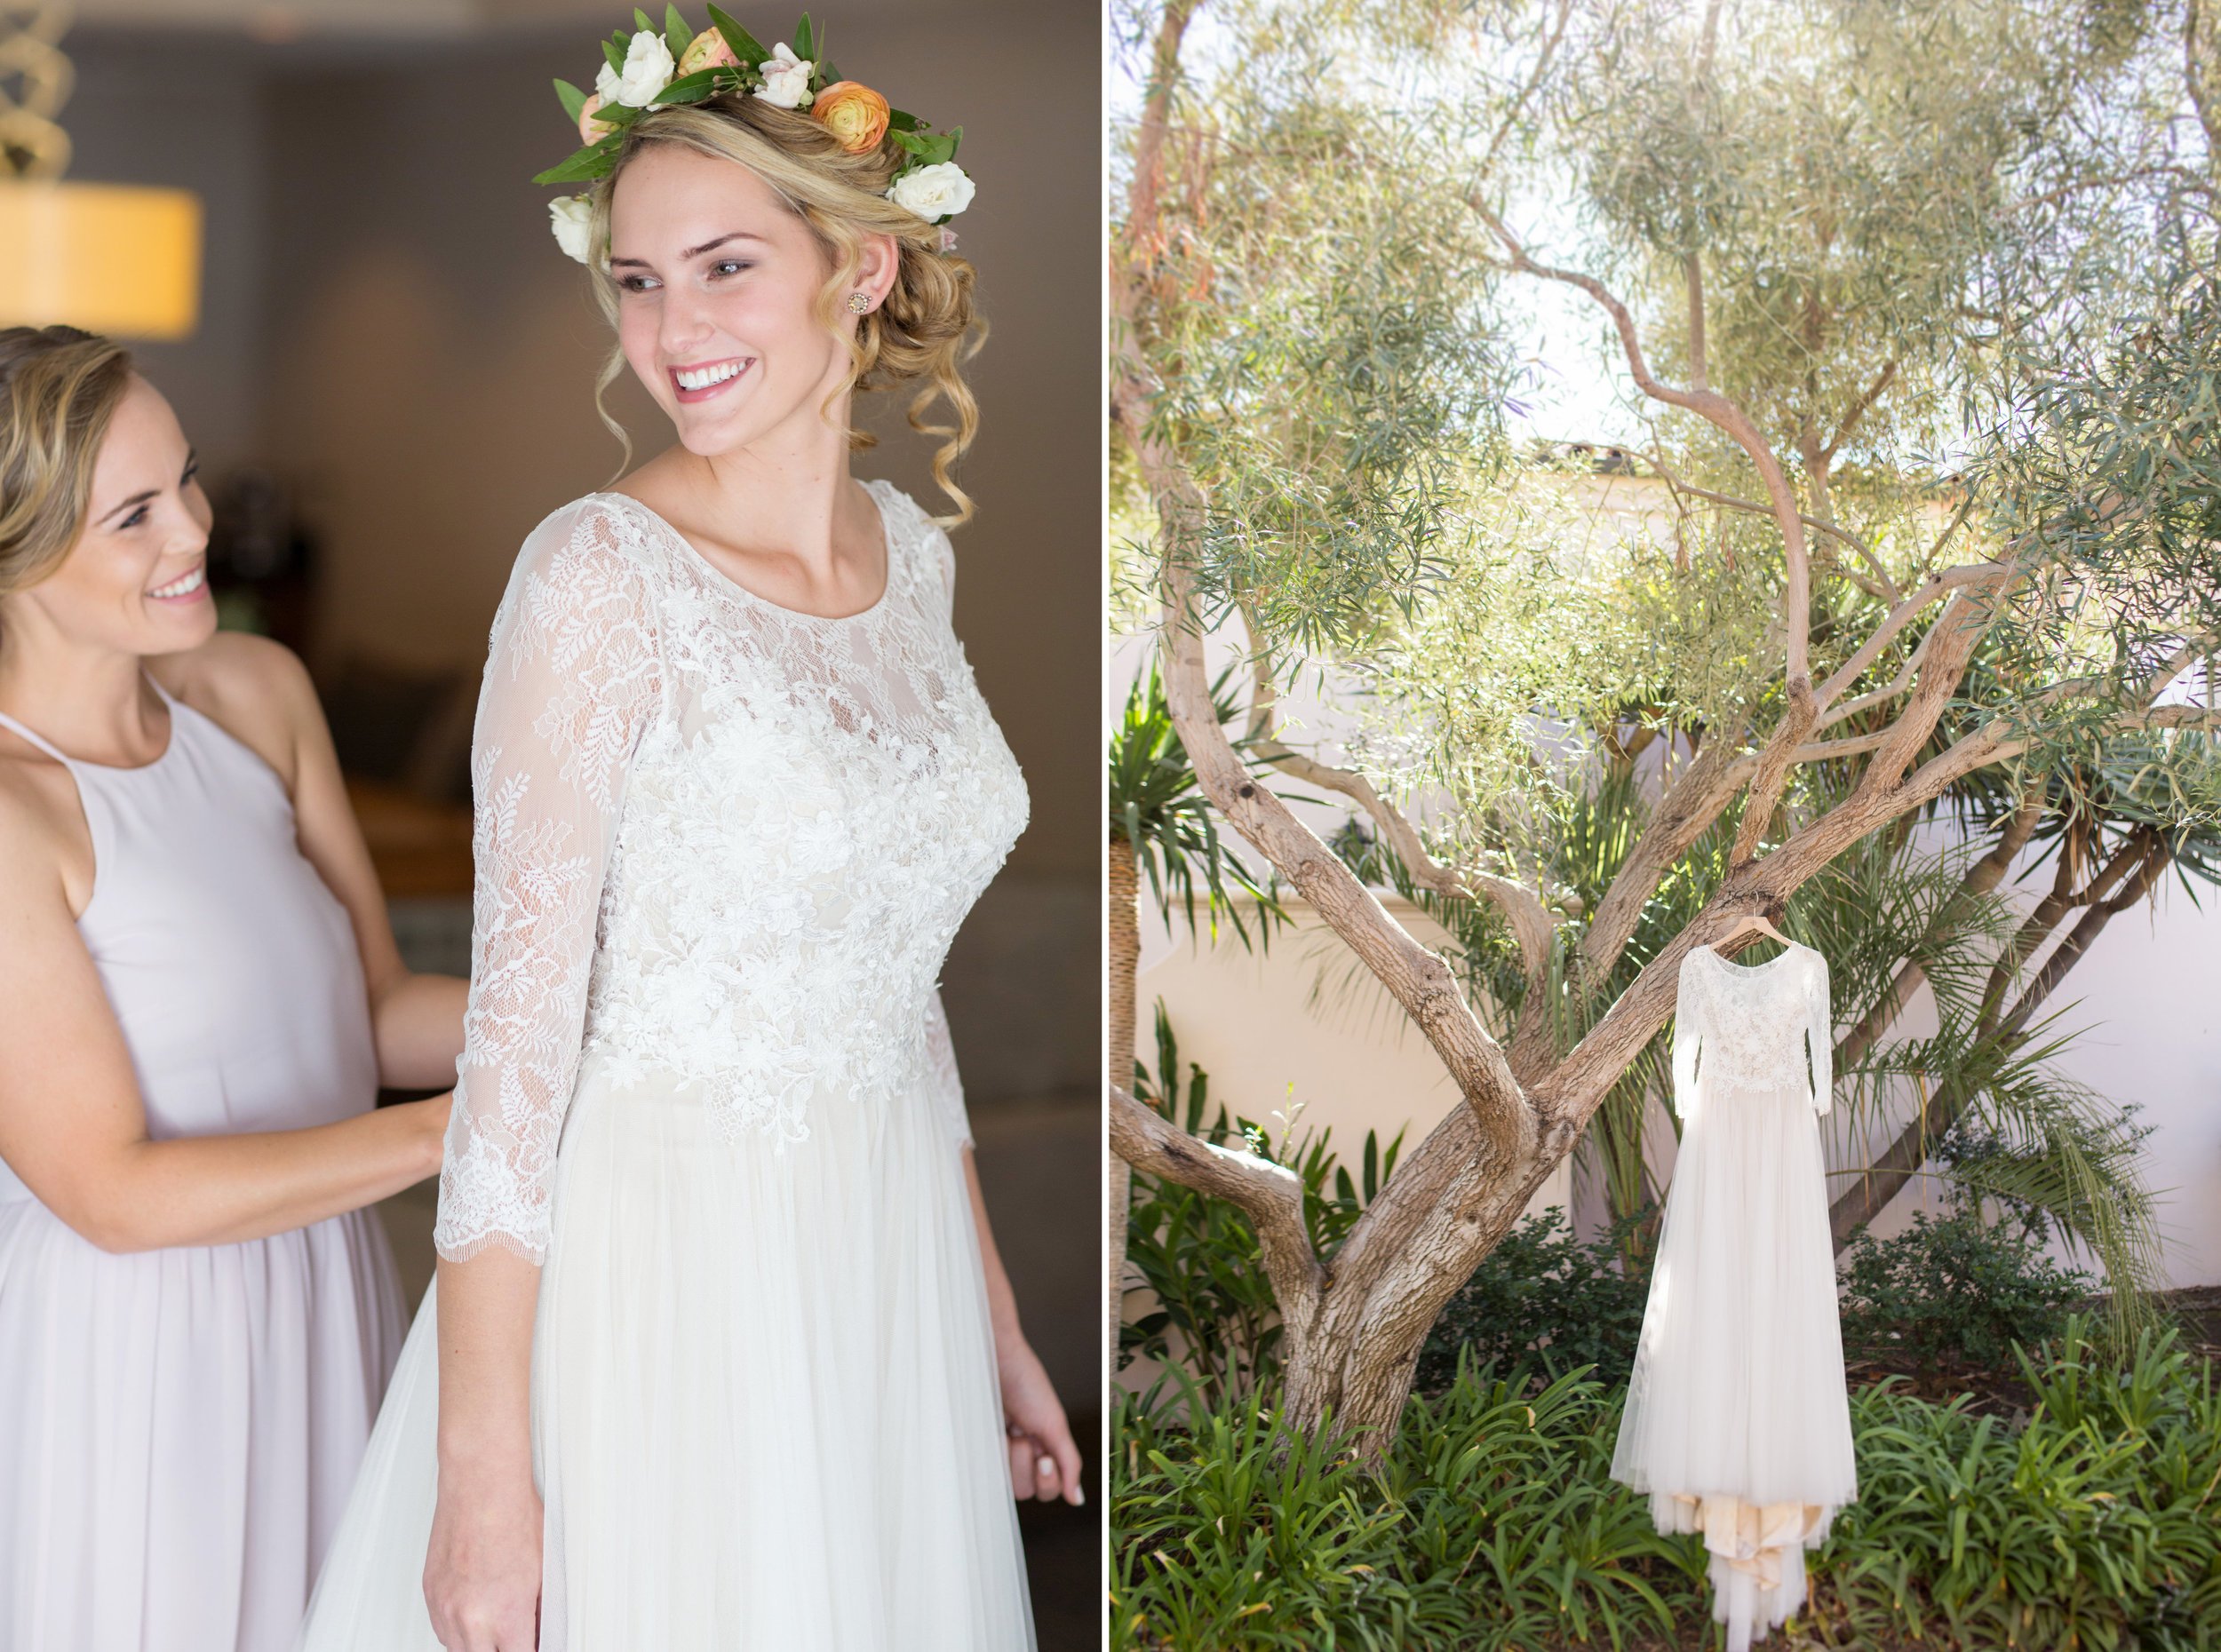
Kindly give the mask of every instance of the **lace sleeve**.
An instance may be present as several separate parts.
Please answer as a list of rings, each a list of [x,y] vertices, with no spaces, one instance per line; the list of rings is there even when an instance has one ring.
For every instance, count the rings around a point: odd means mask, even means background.
[[[941,1110],[959,1146],[973,1145],[968,1116],[941,993],[937,988],[929,998],[926,1013],[926,1029],[933,1100]]]
[[[440,1257],[458,1261],[497,1242],[536,1264],[545,1260],[554,1151],[578,1061],[601,887],[630,758],[662,695],[662,679],[652,600],[644,574],[607,508],[589,502],[549,518],[525,543],[498,612],[473,735],[474,886],[472,966],[463,1053],[444,1150],[434,1243]]]
[[[1685,1119],[1692,1116],[1696,1104],[1696,1081],[1703,1035],[1702,989],[1694,951],[1684,957],[1678,977],[1672,1052],[1673,1108],[1676,1116]]]
[[[946,531],[936,528],[929,537],[935,555],[935,565],[940,576],[943,595],[943,617],[953,623],[953,588],[956,572],[953,549]]]
[[[1825,957],[1817,953],[1808,985],[1808,1015],[1807,1037],[1809,1042],[1812,1103],[1816,1113],[1826,1116],[1832,1108],[1833,1073],[1832,1066],[1833,1020],[1829,969]]]

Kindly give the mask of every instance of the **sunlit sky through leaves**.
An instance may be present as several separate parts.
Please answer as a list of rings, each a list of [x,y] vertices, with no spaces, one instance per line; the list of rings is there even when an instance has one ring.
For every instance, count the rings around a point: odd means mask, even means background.
[[[1610,320],[1588,296],[1554,282],[1531,278],[1516,282],[1506,297],[1532,322],[1518,347],[1527,382],[1507,422],[1511,441],[1588,441],[1602,445],[1643,444],[1646,439],[1644,408]],[[1108,109],[1114,158],[1112,188],[1123,189],[1125,180],[1118,156],[1140,115],[1147,52],[1114,39],[1108,52]],[[1189,23],[1182,56],[1190,75],[1206,79],[1225,53],[1225,31],[1206,7]],[[1580,261],[1581,245],[1560,240],[1537,246],[1537,253],[1568,264]],[[1516,234],[1540,221],[1540,211],[1524,211],[1515,201],[1508,220]]]

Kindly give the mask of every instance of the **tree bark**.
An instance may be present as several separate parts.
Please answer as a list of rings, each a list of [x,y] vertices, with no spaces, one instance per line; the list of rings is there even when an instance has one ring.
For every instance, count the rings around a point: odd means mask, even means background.
[[[1106,1082],[1113,1089],[1129,1088],[1134,1064],[1137,976],[1140,951],[1138,916],[1138,872],[1134,847],[1121,832],[1111,831],[1107,842],[1107,916],[1109,962],[1109,1005]],[[1131,1167],[1125,1158],[1106,1147],[1106,1167],[1109,1179],[1106,1257],[1107,1373],[1114,1376],[1118,1368],[1131,1195]],[[1172,1076],[1159,1074],[1159,1084],[1169,1086]]]

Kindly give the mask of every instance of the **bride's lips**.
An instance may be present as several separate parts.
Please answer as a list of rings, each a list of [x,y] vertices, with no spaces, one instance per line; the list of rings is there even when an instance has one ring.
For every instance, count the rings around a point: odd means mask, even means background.
[[[732,357],[669,368],[666,371],[677,401],[695,404],[716,397],[741,380],[754,364],[755,357]]]

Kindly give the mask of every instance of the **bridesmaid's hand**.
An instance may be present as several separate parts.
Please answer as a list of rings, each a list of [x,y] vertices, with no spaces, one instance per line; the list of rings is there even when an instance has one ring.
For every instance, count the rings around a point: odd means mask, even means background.
[[[423,1179],[439,1174],[442,1164],[444,1145],[454,1095],[452,1089],[422,1100],[401,1104],[414,1115],[419,1130],[423,1154]]]
[[[1086,1501],[1080,1484],[1081,1457],[1071,1434],[1063,1409],[1038,1356],[1022,1338],[998,1348],[999,1375],[1007,1434],[1008,1457],[1014,1497],[1021,1500],[1036,1497],[1047,1502],[1060,1497],[1076,1506]]]
[[[434,1634],[447,1652],[535,1652],[537,1644],[543,1523],[542,1499],[529,1481],[515,1491],[442,1494],[438,1497],[423,1583]]]

